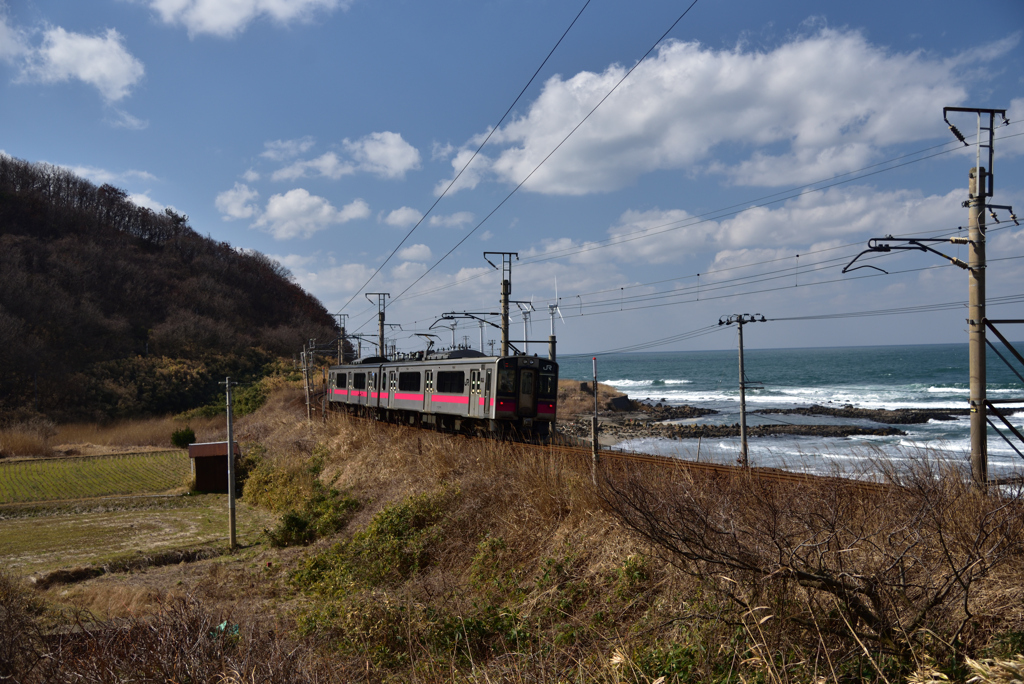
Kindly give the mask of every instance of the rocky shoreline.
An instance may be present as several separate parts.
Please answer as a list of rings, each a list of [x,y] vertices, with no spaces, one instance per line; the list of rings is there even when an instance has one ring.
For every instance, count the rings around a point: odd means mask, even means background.
[[[739,437],[740,425],[682,424],[674,421],[689,420],[720,413],[716,410],[689,405],[674,406],[659,402],[636,401],[623,394],[617,394],[601,402],[599,440],[606,445],[629,439],[657,438],[673,440],[707,438]],[[905,436],[907,432],[892,426],[922,424],[930,420],[951,421],[970,414],[966,408],[909,409],[861,409],[848,404],[843,406],[814,405],[787,409],[757,409],[749,414],[818,416],[873,421],[878,427],[859,425],[799,425],[783,424],[747,425],[747,437],[756,438],[788,435],[837,438],[856,436]],[[559,421],[558,432],[572,439],[590,439],[591,421],[589,412],[575,415],[573,419]],[[585,394],[582,389],[572,388],[572,392]],[[558,399],[564,400],[561,391]]]
[[[890,425],[903,424],[922,424],[930,420],[951,421],[962,416],[970,416],[969,408],[916,409],[859,409],[849,405],[840,408],[817,405],[813,405],[809,407],[800,407],[789,409],[760,409],[749,413],[756,414],[772,414],[813,416],[817,415],[855,419],[866,419],[871,421]]]
[[[600,420],[600,437],[619,441],[631,439],[656,438],[672,440],[706,438],[718,438],[739,437],[740,424],[722,425],[662,423],[631,419],[620,421]],[[748,425],[747,434],[750,438],[788,435],[829,437],[836,438],[854,436],[896,436],[907,435],[904,431],[891,427],[871,427],[839,425]],[[580,438],[590,437],[590,419],[579,419],[573,422],[560,425],[559,430],[562,434]]]

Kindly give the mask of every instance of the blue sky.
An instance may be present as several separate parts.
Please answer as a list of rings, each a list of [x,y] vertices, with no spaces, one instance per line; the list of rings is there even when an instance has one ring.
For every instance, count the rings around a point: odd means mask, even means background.
[[[86,4],[45,0],[0,0],[0,151],[19,158],[69,167],[92,180],[121,186],[145,207],[176,207],[203,234],[276,257],[331,311],[350,314],[350,328],[373,333],[377,316],[362,292],[391,292],[388,320],[403,326],[388,333],[403,350],[422,347],[421,333],[446,311],[496,311],[500,286],[482,251],[519,251],[513,274],[513,298],[534,301],[532,338],[546,338],[556,285],[564,322],[557,321],[560,351],[590,353],[684,335],[741,311],[781,318],[958,302],[966,299],[966,273],[920,252],[888,256],[880,264],[890,275],[864,270],[843,276],[840,269],[869,238],[890,234],[947,235],[966,224],[966,184],[974,149],[959,149],[942,120],[942,106],[1008,108],[1011,125],[997,130],[995,203],[1024,207],[1024,5],[1018,0],[990,0],[972,5],[930,1],[833,3],[700,0],[640,66],[625,76],[690,3],[591,1],[509,115],[449,190],[444,191],[518,95],[585,2],[297,0],[100,0]],[[895,316],[776,322],[749,330],[747,343],[757,348],[966,341],[962,309]],[[1007,227],[1005,211],[989,235],[989,297],[1024,294],[1024,254],[1024,229]],[[730,348],[735,334],[716,333],[670,343],[657,349]],[[972,143],[976,119],[960,114],[954,121]],[[477,324],[465,323],[455,333],[479,344]],[[1017,304],[990,309],[993,317],[1020,316]],[[369,280],[421,218],[395,255]]]

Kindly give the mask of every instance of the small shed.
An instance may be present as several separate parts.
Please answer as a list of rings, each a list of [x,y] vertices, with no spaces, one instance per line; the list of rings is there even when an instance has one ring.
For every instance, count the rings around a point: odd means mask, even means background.
[[[188,447],[194,490],[213,493],[228,493],[227,442],[193,443]],[[241,454],[240,445],[235,441],[234,446],[234,453],[237,459]]]

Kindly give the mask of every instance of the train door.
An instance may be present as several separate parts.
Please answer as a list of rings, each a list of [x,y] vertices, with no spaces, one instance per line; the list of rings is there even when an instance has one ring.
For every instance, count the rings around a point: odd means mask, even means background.
[[[521,417],[532,417],[536,415],[536,370],[530,369],[521,369],[520,371],[517,407],[517,414]]]
[[[395,405],[394,400],[397,385],[396,384],[396,371],[390,371],[389,376],[389,380],[388,399],[387,406],[391,407]]]
[[[470,371],[470,378],[469,415],[475,417],[480,417],[482,407],[480,387],[480,370],[475,369]]]
[[[427,412],[432,412],[433,377],[433,370],[426,370],[424,374],[424,403],[423,410]]]
[[[491,409],[492,375],[492,369],[488,368],[486,371],[483,386],[483,410],[482,415],[488,417],[492,417]]]

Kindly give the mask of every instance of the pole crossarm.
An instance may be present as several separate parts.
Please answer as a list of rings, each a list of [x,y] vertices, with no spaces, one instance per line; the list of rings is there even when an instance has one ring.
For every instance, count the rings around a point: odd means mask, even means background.
[[[442,320],[472,319],[491,326],[500,330],[502,326],[486,319],[481,316],[500,316],[501,314],[497,312],[449,312],[444,314],[430,326],[430,330]]]
[[[856,256],[843,268],[842,273],[846,273],[863,268],[871,268],[889,274],[884,269],[870,264],[862,264],[853,268],[854,263],[864,255],[870,253],[889,253],[895,251],[920,251],[933,253],[947,260],[952,264],[966,270],[972,271],[975,269],[962,260],[943,253],[927,244],[945,243],[961,245],[966,244],[973,245],[974,241],[962,237],[940,238],[895,238],[891,235],[879,238],[871,238],[868,242],[868,247]],[[901,244],[888,244],[890,243],[903,243]]]

